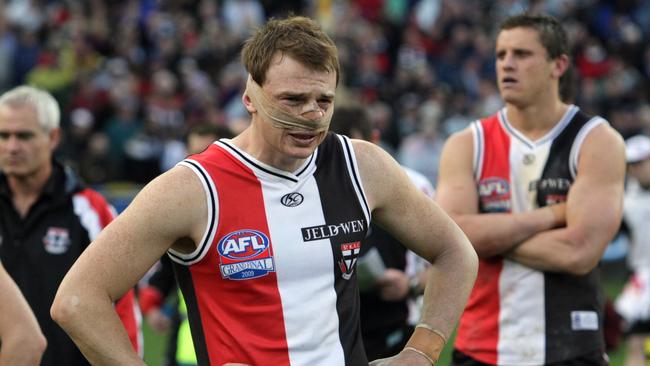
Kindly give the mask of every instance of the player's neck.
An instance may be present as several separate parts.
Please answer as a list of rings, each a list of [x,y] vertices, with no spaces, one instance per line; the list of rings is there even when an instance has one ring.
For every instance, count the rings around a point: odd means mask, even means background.
[[[508,121],[512,126],[531,140],[535,140],[547,134],[562,118],[566,112],[569,106],[559,100],[552,103],[540,103],[529,105],[523,107],[510,104],[507,105],[507,117]]]

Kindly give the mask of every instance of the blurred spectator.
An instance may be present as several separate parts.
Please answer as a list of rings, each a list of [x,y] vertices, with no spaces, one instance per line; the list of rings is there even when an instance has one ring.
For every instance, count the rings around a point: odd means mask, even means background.
[[[107,122],[104,131],[108,138],[109,148],[109,164],[116,172],[117,179],[123,179],[125,178],[121,173],[125,170],[123,165],[125,158],[127,141],[131,140],[136,135],[139,133],[142,127],[142,122],[138,116],[138,109],[137,100],[133,99],[125,99],[116,102],[114,106],[115,112],[111,118]]]
[[[339,45],[342,72],[339,90],[348,102],[366,105],[372,120],[382,132],[382,146],[396,152],[410,135],[421,132],[416,112],[433,91],[441,93],[439,127],[441,139],[482,115],[489,115],[502,104],[494,88],[493,32],[500,19],[522,11],[547,12],[561,19],[566,26],[575,52],[577,100],[586,111],[612,119],[621,119],[621,105],[637,106],[649,98],[650,78],[650,5],[645,1],[610,2],[603,0],[573,2],[567,1],[500,0],[491,2],[436,0],[391,1],[367,0],[274,2],[265,0],[223,1],[196,0],[179,2],[90,0],[86,2],[8,0],[2,4],[0,24],[0,91],[27,80],[53,92],[67,114],[76,108],[86,108],[95,116],[91,133],[106,132],[110,148],[107,179],[117,178],[146,180],[151,176],[129,168],[134,161],[150,161],[151,171],[165,169],[168,164],[160,161],[164,150],[173,162],[186,131],[201,120],[237,129],[246,115],[239,100],[247,78],[237,58],[242,40],[268,17],[292,11],[320,19]],[[63,125],[66,135],[73,126]]]
[[[627,259],[628,266],[632,273],[622,292],[615,301],[615,308],[625,320],[625,331],[628,336],[628,343],[626,361],[626,366],[641,366],[647,364],[647,354],[645,347],[650,329],[650,233],[648,222],[650,215],[650,138],[644,135],[636,135],[626,140],[626,153],[630,178],[627,185],[624,206],[624,223],[629,232],[630,246]]]
[[[421,104],[417,112],[417,119],[418,127],[416,132],[406,137],[400,146],[398,153],[398,159],[401,164],[422,174],[431,182],[436,182],[438,173],[438,165],[444,141],[439,131],[439,126],[442,114],[442,107],[439,100],[432,98]]]
[[[12,60],[13,60],[17,42],[15,34],[10,31],[9,26],[4,17],[0,17],[0,91],[6,90],[10,87],[12,80]],[[0,4],[0,14],[4,11]]]

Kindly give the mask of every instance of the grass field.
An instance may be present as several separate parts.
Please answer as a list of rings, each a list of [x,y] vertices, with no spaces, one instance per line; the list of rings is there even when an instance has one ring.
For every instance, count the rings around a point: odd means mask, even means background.
[[[165,349],[167,342],[167,337],[164,335],[157,334],[145,325],[144,327],[145,347],[145,362],[150,366],[163,366],[163,360]],[[607,296],[612,299],[618,294],[625,280],[626,275],[623,263],[611,263],[603,266],[603,284],[604,290]],[[616,350],[609,353],[611,362],[611,366],[622,366],[624,362],[624,343]],[[437,365],[442,366],[449,365],[453,340],[453,335],[448,345],[445,347]]]

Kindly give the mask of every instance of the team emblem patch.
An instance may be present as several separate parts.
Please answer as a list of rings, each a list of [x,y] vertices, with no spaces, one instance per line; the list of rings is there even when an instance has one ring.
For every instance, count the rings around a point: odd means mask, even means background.
[[[524,154],[523,159],[523,161],[522,159],[524,165],[530,165],[534,163],[535,161],[535,155],[533,154]]]
[[[354,271],[361,246],[361,242],[358,241],[356,242],[341,244],[341,252],[342,256],[338,263],[340,270],[341,270],[343,279],[349,280],[354,272]]]
[[[62,254],[68,251],[71,244],[70,236],[68,229],[64,228],[54,227],[50,227],[47,232],[43,239],[44,247],[47,252],[51,254]]]
[[[220,257],[220,269],[223,279],[244,280],[262,277],[275,270],[273,258],[271,251],[269,238],[263,233],[257,230],[245,229],[229,233],[220,240],[217,247]]]
[[[304,199],[303,195],[297,192],[291,192],[293,193],[286,194],[281,198],[281,202],[284,206],[289,207],[296,207],[300,205],[303,201]]]

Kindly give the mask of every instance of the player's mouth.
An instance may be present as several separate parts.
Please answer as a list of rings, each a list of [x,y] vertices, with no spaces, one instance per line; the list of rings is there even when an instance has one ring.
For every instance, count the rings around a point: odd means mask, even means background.
[[[513,77],[503,77],[501,80],[501,85],[504,86],[511,86],[517,84],[517,79]]]
[[[308,145],[315,141],[318,137],[318,133],[312,132],[293,132],[288,134],[292,139],[302,145]]]

